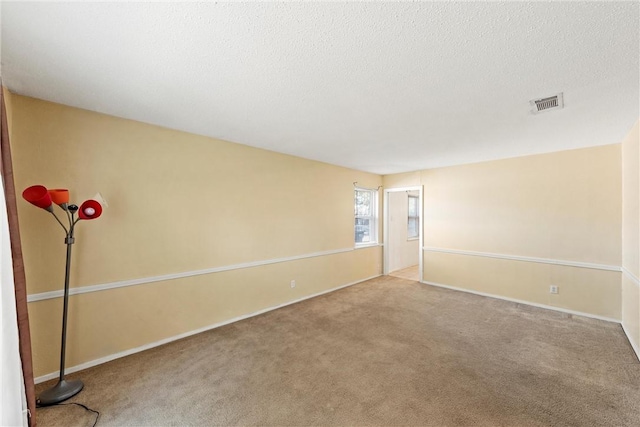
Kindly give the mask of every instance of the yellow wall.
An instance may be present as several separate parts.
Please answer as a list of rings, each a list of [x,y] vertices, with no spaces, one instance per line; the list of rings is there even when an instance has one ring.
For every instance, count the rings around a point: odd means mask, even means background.
[[[418,173],[386,176],[382,180],[385,188],[410,185],[424,185],[424,281],[614,319],[621,319],[620,272],[508,259],[503,257],[523,257],[565,262],[597,264],[619,268],[621,260],[621,149],[620,144],[427,170]],[[561,287],[558,295],[549,294],[551,284]],[[494,253],[504,258],[491,258]]]
[[[622,289],[622,324],[631,342],[640,357],[640,284],[638,280],[640,275],[640,144],[639,123],[637,123],[622,143],[623,196],[623,237],[622,264],[623,268]]]
[[[11,94],[12,123],[11,136],[17,190],[39,183],[51,188],[70,188],[72,201],[81,202],[100,191],[110,205],[99,219],[79,223],[73,248],[72,287],[81,287],[350,248],[354,248],[353,183],[376,189],[382,182],[379,176],[203,137]],[[335,254],[77,295],[71,298],[67,366],[73,366],[317,293],[379,274],[381,254],[379,246]],[[24,202],[18,204],[29,295],[62,289],[65,253],[62,230],[47,213]],[[35,376],[55,372],[58,362],[61,298],[30,302]],[[297,280],[296,288],[290,289],[290,280]]]

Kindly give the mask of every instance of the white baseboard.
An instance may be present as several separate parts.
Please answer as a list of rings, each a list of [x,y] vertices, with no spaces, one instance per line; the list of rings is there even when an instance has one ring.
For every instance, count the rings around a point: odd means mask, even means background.
[[[631,337],[630,333],[627,330],[624,324],[625,323],[621,323],[622,328],[625,334],[639,361],[640,361],[640,346],[639,348],[640,343],[635,343]]]
[[[323,291],[294,300],[244,315],[220,322],[194,330],[180,334],[147,344],[90,361],[71,367],[65,369],[66,374],[79,371],[143,351],[184,338],[213,329],[249,318],[290,305],[329,293],[373,279],[381,276],[381,273],[373,276]],[[59,371],[55,371],[38,377],[34,380],[36,384],[59,377]]]
[[[622,322],[616,319],[572,310],[536,303],[529,301],[516,299],[494,294],[477,291],[426,281],[421,281],[421,283],[429,285],[473,294],[502,300],[550,310],[596,319],[620,324]]]

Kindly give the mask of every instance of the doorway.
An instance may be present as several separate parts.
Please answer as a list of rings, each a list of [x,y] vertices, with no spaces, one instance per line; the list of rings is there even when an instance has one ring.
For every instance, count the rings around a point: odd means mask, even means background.
[[[422,217],[423,195],[422,186],[385,189],[384,198],[384,220],[383,224],[384,240],[384,248],[383,253],[384,263],[383,274],[410,280],[421,281],[423,274],[423,261],[422,257],[423,235]]]

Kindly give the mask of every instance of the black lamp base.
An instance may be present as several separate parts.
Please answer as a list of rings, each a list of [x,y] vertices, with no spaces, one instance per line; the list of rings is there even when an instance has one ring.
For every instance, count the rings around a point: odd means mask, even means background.
[[[51,388],[46,390],[40,394],[36,400],[36,403],[38,407],[53,405],[69,399],[81,391],[84,385],[82,381],[78,380],[67,381],[63,379]]]

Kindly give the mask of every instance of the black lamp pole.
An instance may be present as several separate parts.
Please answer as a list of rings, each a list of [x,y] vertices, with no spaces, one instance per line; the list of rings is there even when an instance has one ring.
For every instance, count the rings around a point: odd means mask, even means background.
[[[75,205],[61,206],[66,211],[69,222],[69,230],[65,227],[55,214],[52,209],[49,211],[65,230],[66,234],[65,242],[67,246],[65,275],[63,313],[62,320],[62,330],[59,378],[57,384],[41,393],[38,397],[36,402],[38,406],[44,406],[53,405],[68,399],[80,392],[84,386],[83,382],[79,380],[73,380],[69,381],[65,380],[65,364],[66,342],[68,308],[69,290],[69,283],[71,259],[71,252],[74,241],[74,228],[78,220],[74,216],[79,207]]]
[[[72,245],[75,241],[74,236],[75,226],[79,220],[88,220],[98,218],[102,212],[102,206],[95,200],[89,199],[82,203],[80,208],[74,204],[69,204],[69,189],[55,189],[49,190],[41,185],[34,185],[25,189],[22,194],[23,198],[30,203],[51,213],[66,233],[65,242],[67,246],[66,259],[62,324],[60,364],[59,378],[57,384],[41,393],[36,400],[37,406],[46,406],[56,404],[70,398],[80,392],[85,385],[80,380],[65,381],[65,372],[66,340],[69,297],[69,285]],[[53,201],[61,207],[66,214],[68,222],[68,229],[54,212]],[[77,211],[78,218],[74,217]]]

